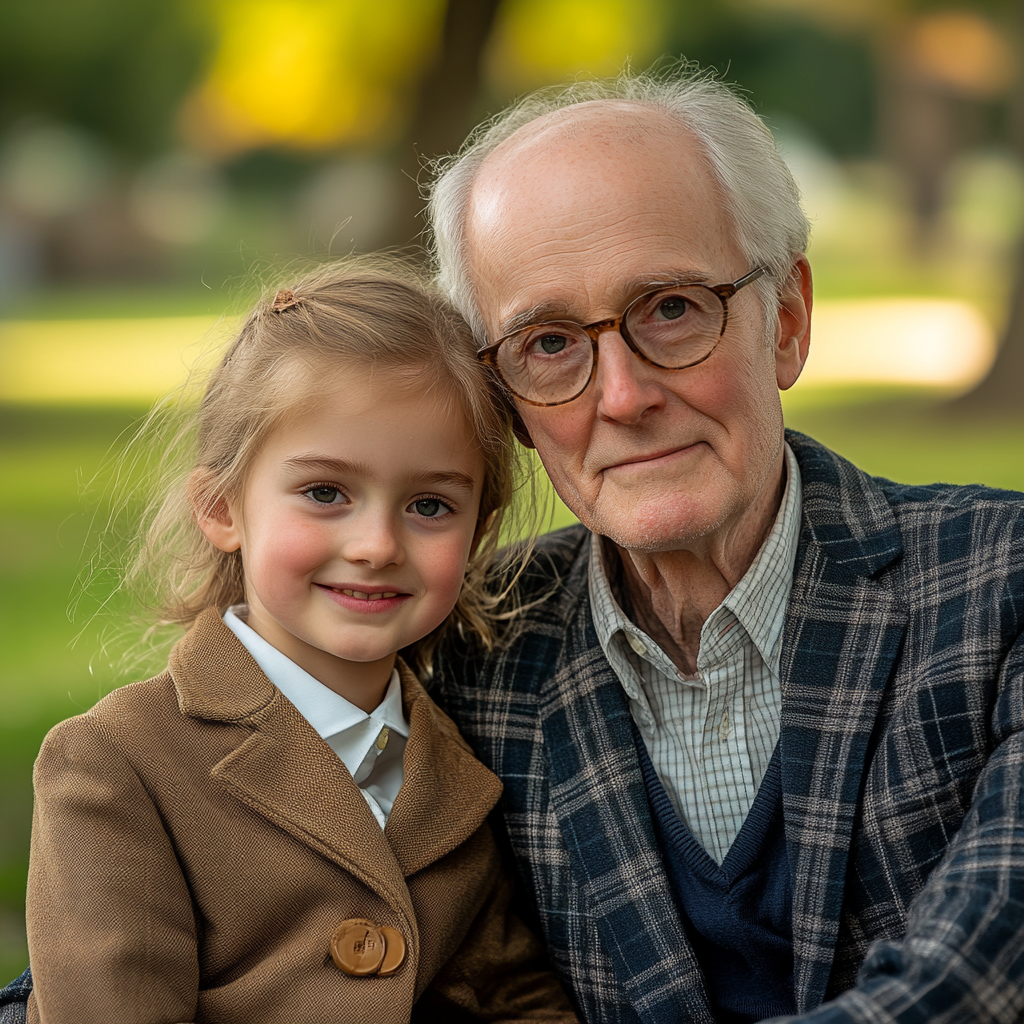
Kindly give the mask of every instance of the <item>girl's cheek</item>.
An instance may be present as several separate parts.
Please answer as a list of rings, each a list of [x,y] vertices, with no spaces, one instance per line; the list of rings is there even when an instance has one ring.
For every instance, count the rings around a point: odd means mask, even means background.
[[[331,550],[330,533],[316,524],[297,522],[286,517],[267,523],[267,527],[258,538],[262,551],[257,553],[258,561],[267,569],[285,574],[306,573],[328,558]]]
[[[470,541],[461,536],[446,538],[444,545],[438,544],[423,561],[421,571],[429,587],[440,598],[450,599],[453,605],[461,589],[465,574]]]

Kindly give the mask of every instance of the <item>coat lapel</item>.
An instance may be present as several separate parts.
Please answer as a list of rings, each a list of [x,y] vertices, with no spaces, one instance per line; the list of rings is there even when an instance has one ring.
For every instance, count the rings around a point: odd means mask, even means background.
[[[193,717],[234,723],[252,730],[240,744],[211,769],[211,776],[251,809],[353,875],[385,899],[408,914],[412,929],[412,908],[402,872],[380,828],[341,761],[289,701],[268,680],[239,641],[212,609],[201,615],[192,630],[173,650],[170,665],[182,712]]]
[[[583,580],[578,612],[567,633],[563,659],[545,683],[542,695],[542,726],[549,767],[552,805],[560,824],[575,876],[580,879],[585,918],[597,921],[603,947],[609,954],[618,980],[641,1021],[663,1020],[666,1004],[673,1006],[673,1019],[711,1023],[701,971],[684,932],[660,857],[630,726],[630,713],[626,696],[602,652],[590,614],[589,596]]]
[[[453,724],[426,694],[414,675],[404,664],[400,664],[406,714],[410,724],[410,735],[404,757],[404,778],[384,833],[406,878],[449,853],[479,829],[499,799],[502,789],[501,781],[473,756]]]
[[[798,1012],[807,1012],[825,999],[839,927],[845,879],[862,778],[880,704],[903,640],[907,617],[896,590],[879,574],[902,554],[901,540],[892,511],[878,485],[851,465],[800,434],[787,436],[800,462],[803,485],[803,520],[792,594],[787,612],[782,657],[783,702],[781,736],[783,802],[792,873],[795,988]]]

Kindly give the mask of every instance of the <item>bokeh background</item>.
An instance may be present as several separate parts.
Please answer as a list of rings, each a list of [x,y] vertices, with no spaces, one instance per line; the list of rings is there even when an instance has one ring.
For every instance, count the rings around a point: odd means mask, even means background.
[[[910,481],[977,481],[1024,490],[1024,18],[1019,0],[446,0],[6,0],[0,46],[0,671],[0,984],[26,964],[23,907],[31,808],[31,764],[45,730],[126,679],[118,636],[117,543],[105,544],[131,520],[133,482],[110,467],[149,403],[181,382],[191,364],[220,343],[261,284],[300,262],[420,242],[423,162],[456,148],[472,125],[531,87],[687,57],[741,87],[771,126],[800,184],[814,227],[812,250],[817,300],[811,359],[804,377],[785,398],[789,424],[814,434],[870,471]],[[127,495],[120,517],[108,509]]]

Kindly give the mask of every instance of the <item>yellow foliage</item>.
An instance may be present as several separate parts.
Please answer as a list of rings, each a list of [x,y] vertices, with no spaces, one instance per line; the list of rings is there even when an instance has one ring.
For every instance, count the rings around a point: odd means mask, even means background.
[[[260,146],[283,145],[308,149],[331,148],[344,143],[378,142],[394,136],[403,126],[402,100],[436,50],[444,8],[444,0],[376,0],[371,4],[356,0],[213,0],[219,43],[206,79],[186,103],[182,113],[182,127],[189,144],[215,155],[229,155]]]
[[[992,23],[974,12],[950,10],[938,12],[921,17],[912,28],[908,46],[910,61],[915,70],[925,77],[972,95],[985,97],[998,95],[1010,85],[1015,73],[1014,56],[1009,45]]]
[[[502,91],[517,92],[560,81],[572,76],[595,77],[614,75],[628,62],[634,66],[643,67],[659,56],[664,28],[664,13],[661,0],[506,0],[500,10],[489,56],[489,73],[496,87]]]

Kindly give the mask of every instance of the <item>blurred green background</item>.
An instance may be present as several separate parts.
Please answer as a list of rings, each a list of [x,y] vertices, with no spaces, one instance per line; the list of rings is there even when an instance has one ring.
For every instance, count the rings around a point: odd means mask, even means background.
[[[1024,233],[1024,86],[1020,0],[950,4],[902,0],[387,0],[6,0],[0,47],[0,698],[0,984],[25,966],[23,904],[30,824],[32,760],[47,729],[124,681],[115,535],[126,525],[107,511],[132,484],[111,474],[112,461],[153,399],[177,385],[193,361],[221,341],[262,281],[310,258],[418,244],[424,161],[455,149],[470,127],[528,88],[686,56],[741,87],[772,127],[801,187],[812,221],[817,304],[812,354],[805,377],[785,399],[788,423],[813,434],[872,472],[910,481],[981,482],[1024,490],[1024,307],[1021,256]]]

